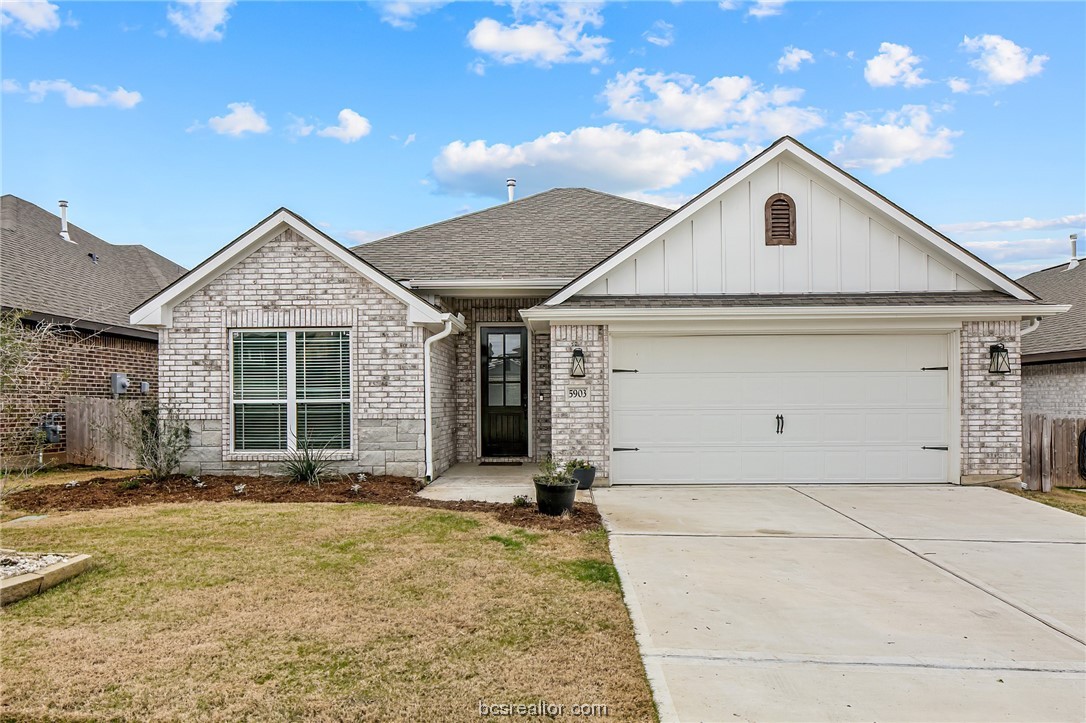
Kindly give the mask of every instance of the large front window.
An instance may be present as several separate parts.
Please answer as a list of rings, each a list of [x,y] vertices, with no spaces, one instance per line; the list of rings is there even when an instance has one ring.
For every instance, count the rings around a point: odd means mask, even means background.
[[[285,331],[232,331],[233,386],[232,395],[234,449],[238,451],[289,451],[304,447],[313,449],[340,450],[350,449],[350,348],[348,331]]]

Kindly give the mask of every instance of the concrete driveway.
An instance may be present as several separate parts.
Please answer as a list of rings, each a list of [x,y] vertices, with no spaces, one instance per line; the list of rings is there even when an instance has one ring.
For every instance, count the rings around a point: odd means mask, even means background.
[[[662,719],[688,721],[1082,721],[1086,715],[1086,519],[993,489],[940,486],[835,486],[626,487],[595,490],[595,498],[612,533],[611,545]]]

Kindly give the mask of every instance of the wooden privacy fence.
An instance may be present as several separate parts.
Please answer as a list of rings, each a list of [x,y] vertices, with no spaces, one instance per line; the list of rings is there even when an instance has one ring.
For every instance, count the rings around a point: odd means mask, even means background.
[[[66,439],[67,459],[68,463],[126,469],[138,468],[133,450],[129,449],[125,439],[125,428],[137,402],[102,398],[80,397],[68,397],[66,401]]]
[[[1039,414],[1024,414],[1023,419],[1023,479],[1030,490],[1050,491],[1053,486],[1068,487],[1086,487],[1086,480],[1079,474],[1079,439],[1086,427],[1086,418],[1056,418]]]

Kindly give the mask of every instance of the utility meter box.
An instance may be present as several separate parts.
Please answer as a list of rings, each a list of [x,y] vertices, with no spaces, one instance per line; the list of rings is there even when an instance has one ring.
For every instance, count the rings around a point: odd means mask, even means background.
[[[112,373],[110,378],[111,382],[111,390],[114,396],[116,397],[126,393],[130,385],[129,380],[125,374],[121,373]]]

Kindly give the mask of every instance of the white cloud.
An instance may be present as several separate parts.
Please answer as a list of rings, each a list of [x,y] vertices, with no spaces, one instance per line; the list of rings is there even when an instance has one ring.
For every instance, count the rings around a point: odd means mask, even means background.
[[[317,136],[333,138],[345,143],[352,143],[362,138],[370,133],[371,127],[369,120],[349,108],[345,108],[338,113],[338,125],[325,127],[317,132]]]
[[[1050,238],[1034,238],[1032,239],[1003,239],[961,242],[964,246],[974,253],[1012,276],[1019,276],[1041,269],[1068,262],[1070,255],[1069,243],[1066,239]]]
[[[253,133],[260,134],[268,132],[270,128],[263,114],[256,111],[249,102],[228,103],[227,107],[230,112],[226,115],[210,118],[207,125],[217,134],[239,137],[247,133]]]
[[[939,229],[946,233],[969,233],[999,231],[1016,231],[1062,229],[1073,229],[1086,227],[1086,214],[1075,214],[1049,219],[1035,219],[1027,217],[1021,219],[1001,221],[982,221],[958,223],[941,225]]]
[[[387,231],[353,230],[349,230],[342,233],[346,239],[355,244],[365,244],[391,235],[395,232]]]
[[[643,33],[643,37],[650,43],[659,47],[667,47],[673,44],[674,40],[674,25],[662,20],[657,20],[649,30]]]
[[[177,0],[177,4],[167,7],[167,19],[184,35],[202,42],[222,40],[226,24],[230,16],[228,10],[236,4],[236,0]]]
[[[415,142],[416,138],[416,133],[410,133],[405,139],[402,145],[404,147],[408,146]]]
[[[953,131],[945,127],[934,128],[931,116],[927,108],[921,105],[906,105],[899,110],[885,113],[880,122],[873,122],[866,114],[856,113],[845,115],[845,126],[852,134],[835,142],[831,157],[836,158],[845,168],[868,168],[877,174],[882,174],[907,164],[918,163],[929,159],[950,157],[953,149],[952,139],[960,135],[961,131]]]
[[[912,53],[911,47],[883,41],[879,48],[879,53],[866,62],[864,76],[871,87],[884,87],[901,85],[907,88],[918,87],[931,82],[921,77],[922,70],[919,66],[921,59]]]
[[[564,3],[553,8],[532,3],[514,4],[514,22],[508,26],[491,18],[479,19],[466,38],[472,48],[504,64],[531,63],[544,67],[560,63],[606,62],[609,39],[601,36],[587,34],[586,27],[602,27],[603,19],[598,5],[590,3]]]
[[[287,127],[288,134],[295,138],[300,138],[307,137],[312,134],[315,129],[315,125],[304,118],[289,113],[290,122]]]
[[[951,77],[947,79],[947,84],[950,90],[954,93],[966,93],[970,91],[971,85],[968,80],[956,77]]]
[[[737,10],[747,5],[746,16],[759,18],[770,17],[780,15],[783,11],[786,0],[756,0],[748,4],[740,0],[722,0],[717,4],[721,10],[730,11]]]
[[[31,37],[42,31],[55,31],[60,27],[61,23],[58,11],[60,7],[45,0],[13,1],[6,0],[0,4],[0,27],[27,37]]]
[[[414,29],[418,18],[442,7],[447,4],[449,0],[399,0],[388,2],[377,2],[371,3],[378,11],[381,21],[397,28],[407,30]]]
[[[25,90],[16,80],[3,80],[3,92],[27,93],[29,102],[42,102],[50,93],[61,94],[67,106],[75,108],[84,107],[114,107],[122,109],[132,109],[142,101],[142,95],[136,91],[130,91],[120,86],[113,90],[109,90],[101,86],[92,86],[88,89],[79,89],[67,80],[36,80],[29,82]]]
[[[807,62],[814,63],[814,57],[810,51],[792,46],[788,46],[783,50],[784,54],[778,59],[777,66],[778,73],[783,73],[787,71],[795,71],[799,69],[803,62]]]
[[[975,37],[965,37],[960,45],[963,49],[980,56],[970,61],[970,65],[982,73],[988,83],[998,85],[1008,85],[1021,82],[1032,76],[1040,74],[1049,57],[1045,55],[1030,55],[1030,50],[1017,45],[1013,41],[998,35],[983,35]]]
[[[474,74],[480,76],[484,76],[486,71],[486,64],[484,60],[478,58],[468,64],[468,70]]]
[[[674,209],[678,208],[694,197],[690,194],[675,192],[649,193],[651,192],[629,192],[620,195],[631,199],[664,207]]]
[[[587,186],[615,193],[626,194],[669,188],[694,173],[704,171],[723,161],[735,161],[744,155],[744,149],[732,143],[707,139],[690,132],[665,133],[649,129],[630,132],[615,123],[604,127],[582,127],[569,132],[553,132],[517,145],[489,144],[482,140],[470,142],[456,141],[445,146],[433,161],[433,173],[443,190],[502,198],[505,194],[504,178],[518,177],[520,191],[529,192],[559,186]]]
[[[720,76],[698,85],[690,75],[657,73],[650,75],[638,68],[626,73],[620,73],[606,84],[602,97],[608,105],[607,114],[614,118],[648,124],[667,129],[700,130],[713,129],[717,137],[755,142],[788,134],[797,135],[823,125],[822,115],[815,109],[793,105],[803,97],[803,89],[777,87],[767,90],[746,76]]]

